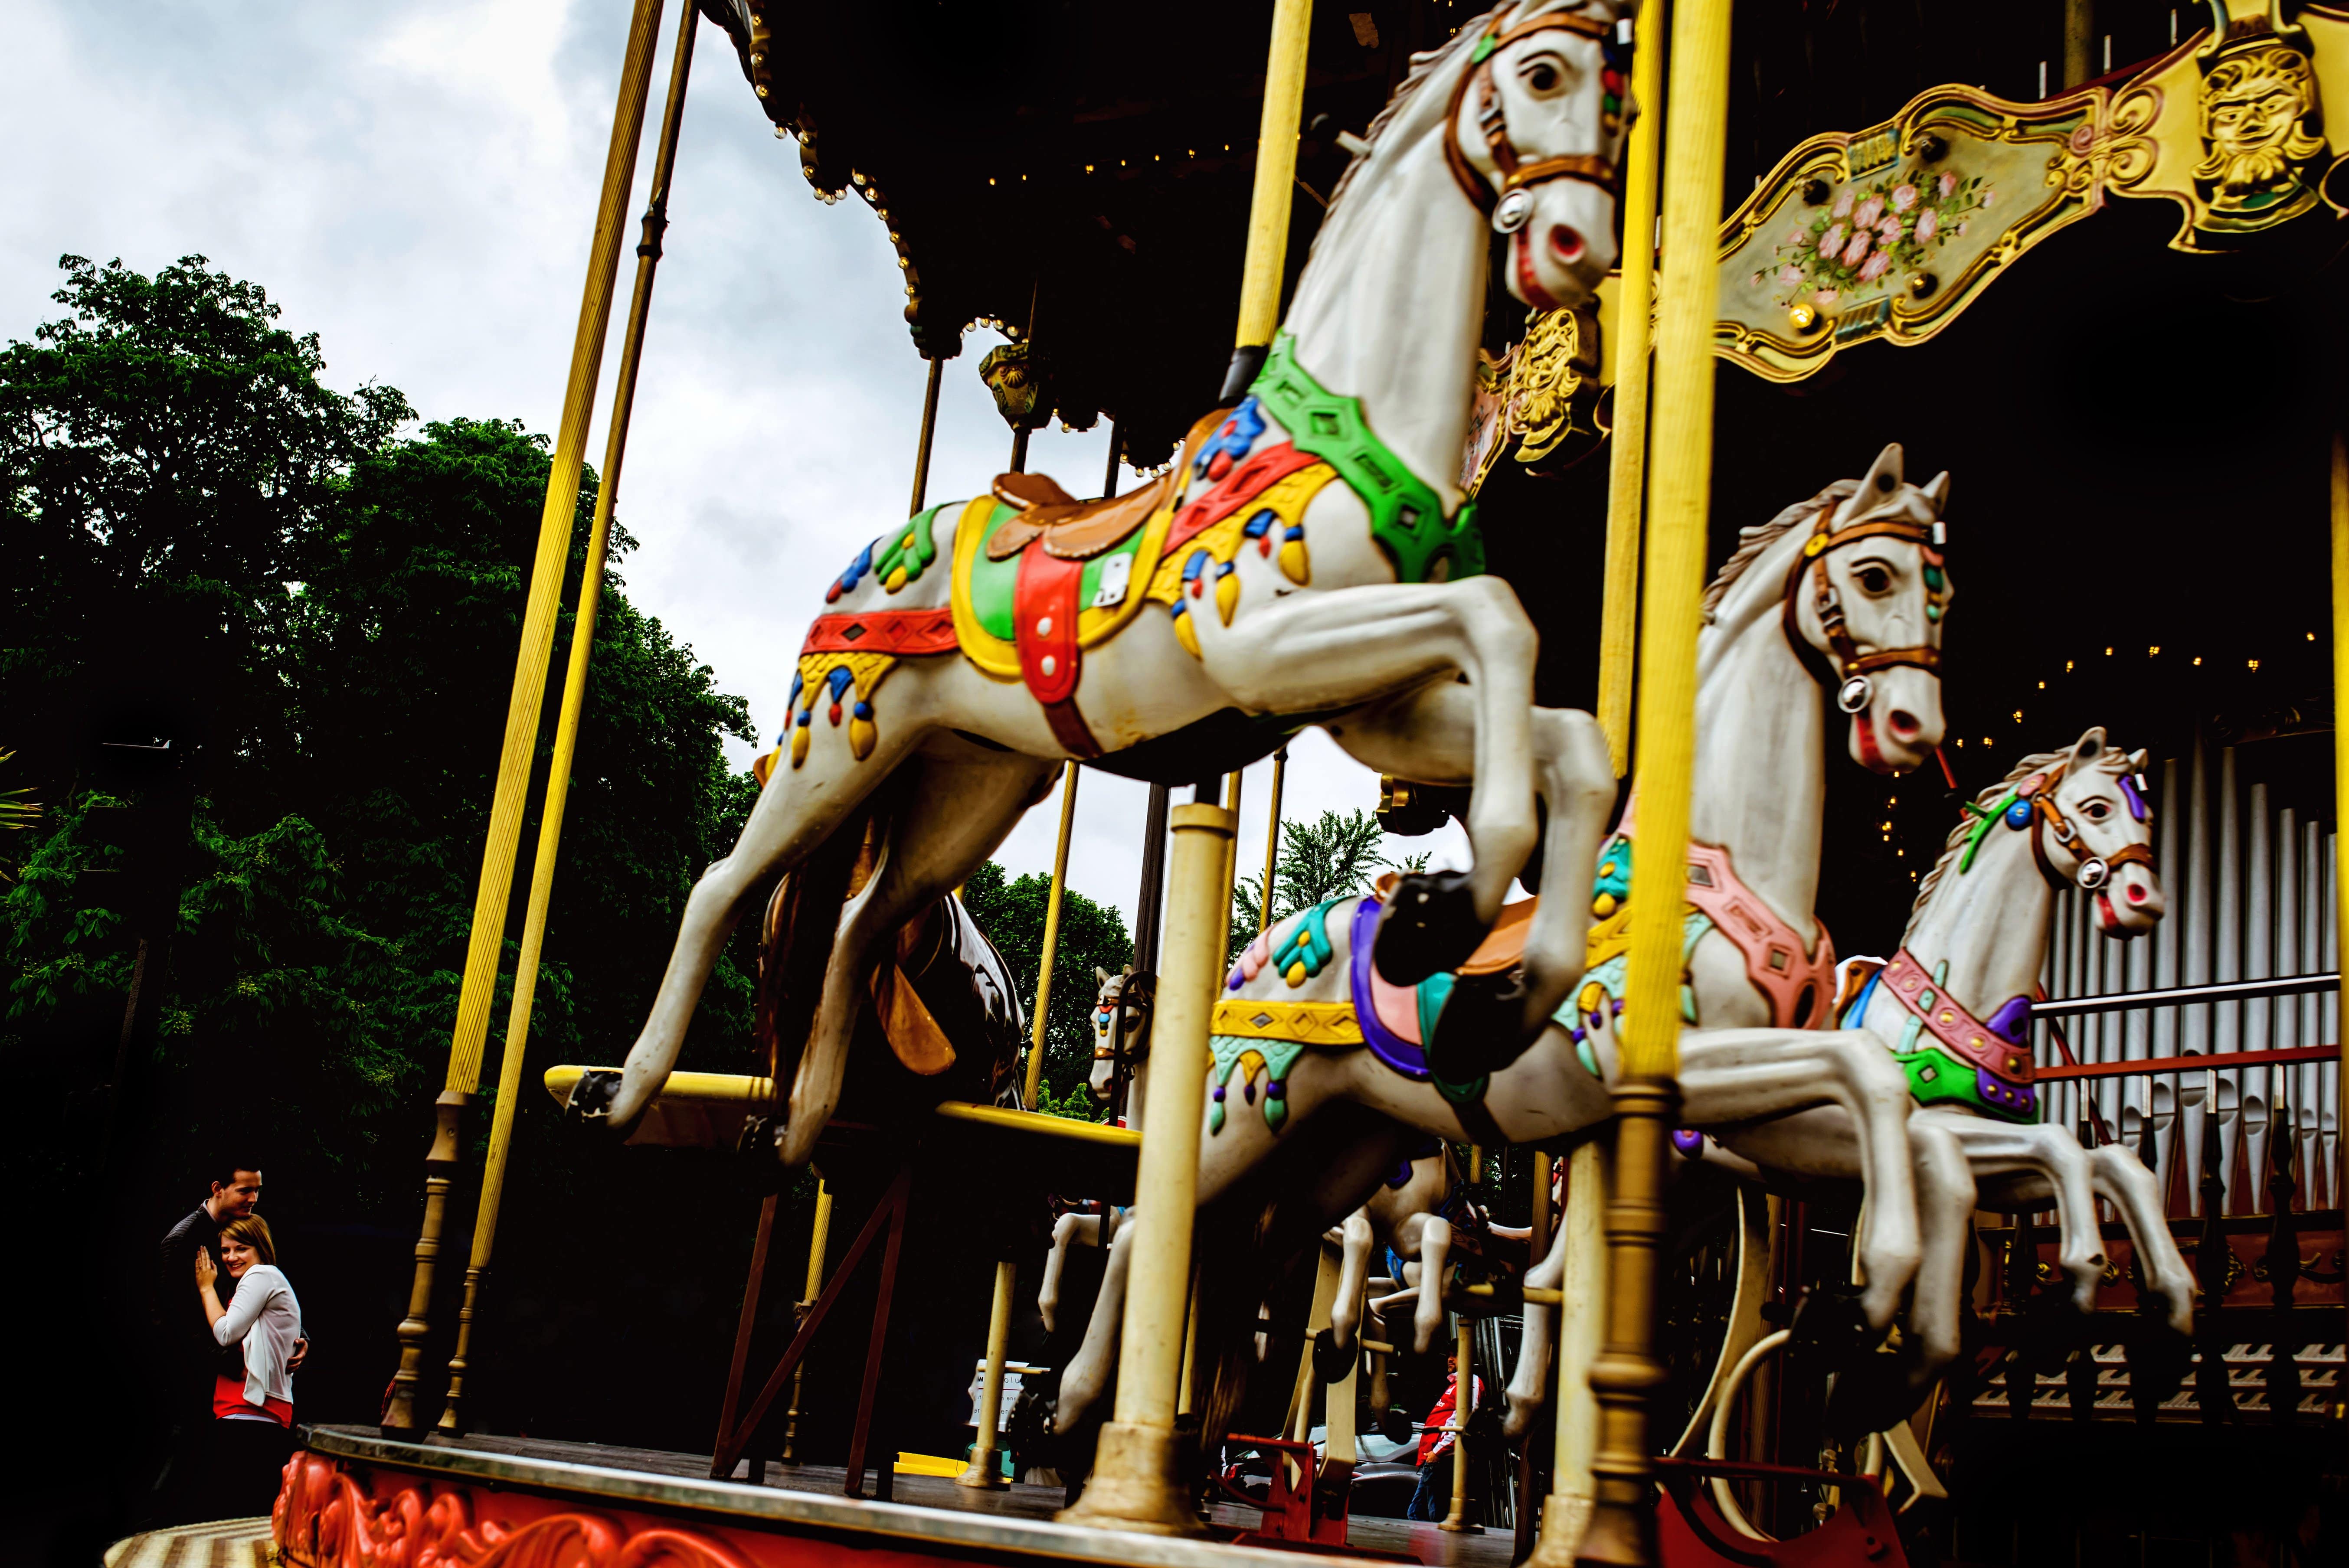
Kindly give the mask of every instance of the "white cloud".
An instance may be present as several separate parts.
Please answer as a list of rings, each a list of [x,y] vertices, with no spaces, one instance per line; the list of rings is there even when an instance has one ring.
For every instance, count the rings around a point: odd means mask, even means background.
[[[517,417],[550,433],[557,423],[627,20],[625,5],[465,0],[326,7],[222,0],[121,10],[26,0],[0,11],[0,53],[18,63],[0,110],[0,136],[19,151],[5,179],[12,221],[0,234],[0,334],[22,337],[50,313],[59,253],[113,258],[149,272],[191,252],[268,287],[295,330],[319,332],[337,386],[374,379],[400,387],[425,417]],[[903,327],[901,279],[882,225],[858,204],[820,205],[757,108],[722,33],[703,25],[618,510],[642,547],[625,567],[630,594],[750,700],[762,737],[781,727],[794,652],[827,581],[906,506],[926,369]],[[978,332],[946,372],[933,463],[933,500],[973,492],[1002,466],[1010,441],[975,372],[994,335]],[[1071,884],[1133,914],[1144,787],[1092,772],[1081,786]],[[1376,780],[1316,732],[1298,744],[1288,777],[1290,815],[1372,805]],[[1030,461],[1083,494],[1097,488],[1108,448],[1106,425],[1088,434],[1039,433]],[[1000,856],[1015,872],[1050,868],[1057,798],[1015,830]],[[1261,867],[1269,763],[1249,769],[1244,799],[1242,870]],[[677,10],[666,18],[628,228],[642,210]],[[589,459],[599,464],[632,256],[626,253]],[[1444,863],[1466,863],[1457,827],[1426,841]]]

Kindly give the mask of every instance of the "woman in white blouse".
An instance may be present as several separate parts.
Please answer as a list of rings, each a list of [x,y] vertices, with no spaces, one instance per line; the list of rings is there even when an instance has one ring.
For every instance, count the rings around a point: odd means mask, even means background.
[[[222,1264],[235,1284],[229,1305],[222,1307],[213,1288],[216,1272],[206,1249],[199,1248],[194,1269],[199,1295],[216,1342],[243,1348],[243,1380],[223,1373],[215,1381],[211,1503],[218,1519],[267,1515],[278,1491],[281,1473],[293,1448],[290,1356],[302,1333],[299,1302],[276,1262],[273,1238],[264,1220],[254,1213],[233,1221],[219,1233]]]

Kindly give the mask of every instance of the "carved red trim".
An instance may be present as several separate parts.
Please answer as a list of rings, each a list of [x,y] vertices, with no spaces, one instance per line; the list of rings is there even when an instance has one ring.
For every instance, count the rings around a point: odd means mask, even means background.
[[[783,1533],[792,1526],[779,1521],[769,1533],[748,1528],[696,1529],[662,1515],[622,1508],[582,1508],[575,1498],[541,1496],[504,1484],[423,1477],[304,1451],[290,1459],[272,1516],[274,1538],[285,1562],[297,1568],[810,1568],[838,1563],[844,1549],[827,1535]],[[956,1558],[860,1544],[854,1549],[860,1568],[936,1568]]]
[[[1203,495],[1184,506],[1174,519],[1162,549],[1162,558],[1171,558],[1176,550],[1200,532],[1245,507],[1281,479],[1321,460],[1311,454],[1299,451],[1287,441],[1257,450]]]
[[[802,655],[823,653],[864,652],[914,656],[954,652],[957,646],[950,606],[918,610],[882,610],[818,615],[812,624],[802,649]]]

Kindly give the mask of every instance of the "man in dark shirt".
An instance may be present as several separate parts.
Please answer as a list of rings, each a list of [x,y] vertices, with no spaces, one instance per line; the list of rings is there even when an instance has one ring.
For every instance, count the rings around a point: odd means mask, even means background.
[[[222,1374],[243,1379],[242,1346],[218,1345],[196,1295],[194,1261],[199,1248],[210,1253],[216,1271],[214,1287],[224,1307],[235,1287],[222,1263],[218,1234],[222,1227],[255,1211],[264,1180],[256,1166],[233,1166],[217,1169],[208,1198],[168,1231],[158,1250],[150,1306],[154,1327],[159,1412],[171,1428],[170,1457],[154,1483],[150,1512],[156,1525],[206,1518],[201,1491],[215,1378]],[[307,1340],[295,1341],[288,1370],[298,1370],[306,1353]]]

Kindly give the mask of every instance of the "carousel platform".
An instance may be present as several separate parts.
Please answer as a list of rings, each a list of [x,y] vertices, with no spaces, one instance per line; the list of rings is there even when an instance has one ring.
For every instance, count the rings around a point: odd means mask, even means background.
[[[713,1568],[771,1568],[836,1561],[843,1551],[865,1552],[875,1565],[1048,1558],[1155,1568],[1295,1568],[1300,1559],[1361,1563],[1362,1556],[1234,1544],[1229,1536],[1257,1525],[1257,1511],[1234,1504],[1214,1510],[1215,1541],[1164,1538],[1054,1522],[1064,1500],[1061,1487],[1014,1484],[1001,1491],[969,1491],[943,1477],[896,1473],[890,1501],[843,1496],[845,1471],[833,1466],[767,1466],[763,1481],[709,1480],[707,1456],[525,1438],[431,1436],[420,1442],[387,1439],[369,1427],[311,1427],[277,1511],[281,1560],[300,1568],[354,1568],[378,1560],[388,1540],[444,1542],[452,1561],[533,1560],[523,1541],[543,1551],[574,1541],[582,1564],[632,1562],[657,1544],[672,1562],[698,1561]],[[1349,1526],[1350,1552],[1450,1568],[1507,1568],[1513,1543],[1506,1531],[1454,1536],[1431,1524],[1361,1518]]]

